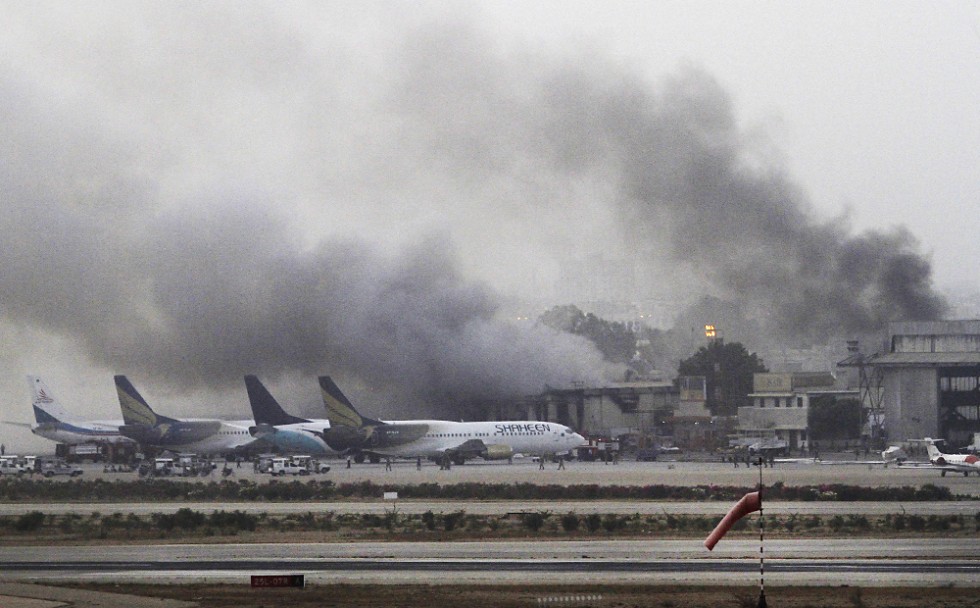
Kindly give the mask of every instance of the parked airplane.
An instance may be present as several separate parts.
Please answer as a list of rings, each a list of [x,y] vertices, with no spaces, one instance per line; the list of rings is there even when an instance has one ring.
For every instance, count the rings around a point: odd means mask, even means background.
[[[563,454],[588,442],[583,437],[566,426],[548,422],[532,421],[458,422],[435,420],[379,421],[362,416],[337,386],[328,376],[318,378],[331,427],[324,435],[325,442],[335,450],[360,455],[373,455],[387,457],[422,457],[438,460],[447,458],[460,465],[468,458],[480,457],[489,460],[510,458],[516,453],[547,455]]]
[[[315,456],[326,455],[336,455],[337,451],[331,448],[324,439],[324,433],[330,429],[330,422],[325,419],[306,419],[293,416],[284,411],[280,405],[255,375],[246,375],[245,381],[250,403],[255,419],[255,426],[248,428],[251,435],[269,443],[282,452],[307,454]]]
[[[132,443],[132,440],[120,434],[119,427],[123,424],[123,420],[85,420],[71,414],[63,407],[43,380],[39,376],[28,375],[27,379],[32,393],[32,403],[36,424],[10,422],[9,424],[30,428],[35,435],[60,443],[71,445],[85,443]]]
[[[936,445],[937,440],[930,438],[925,438],[923,441],[926,445],[930,461],[935,467],[940,467],[942,477],[949,471],[960,472],[967,476],[972,472],[980,475],[980,458],[972,454],[943,454]]]
[[[908,454],[901,446],[892,445],[881,452],[882,460],[885,464],[896,463],[900,465],[908,460]]]
[[[249,432],[249,428],[256,424],[251,420],[228,421],[217,419],[175,419],[155,413],[126,377],[119,375],[114,377],[124,422],[119,429],[121,434],[136,441],[145,447],[161,448],[175,451],[207,454],[224,453],[242,449],[258,441]]]

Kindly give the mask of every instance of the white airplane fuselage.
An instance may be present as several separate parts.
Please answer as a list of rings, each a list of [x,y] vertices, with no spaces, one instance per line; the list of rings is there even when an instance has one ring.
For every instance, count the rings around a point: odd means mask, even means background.
[[[256,424],[250,420],[180,419],[170,423],[162,423],[157,427],[135,428],[125,425],[121,430],[142,445],[179,452],[190,452],[204,454],[213,454],[231,452],[248,446],[257,441],[249,432],[249,428]],[[139,434],[145,429],[146,435]]]
[[[389,435],[396,434],[399,426],[428,427],[424,435],[410,442],[376,447],[369,450],[382,456],[436,458],[459,447],[467,441],[478,440],[488,447],[509,448],[510,453],[533,454],[562,454],[587,443],[583,437],[566,426],[550,422],[522,421],[475,422],[458,422],[438,420],[399,420],[385,422]],[[500,451],[501,456],[505,457],[506,452]]]
[[[120,434],[119,427],[123,424],[123,420],[102,420],[100,421],[52,421],[35,424],[31,426],[32,433],[40,437],[59,443],[71,445],[86,443],[132,443],[132,440]]]
[[[965,475],[972,473],[980,474],[980,457],[972,454],[950,454],[942,453],[935,444],[927,439],[927,449],[930,461],[935,466],[941,468],[944,475],[946,471],[961,472]]]

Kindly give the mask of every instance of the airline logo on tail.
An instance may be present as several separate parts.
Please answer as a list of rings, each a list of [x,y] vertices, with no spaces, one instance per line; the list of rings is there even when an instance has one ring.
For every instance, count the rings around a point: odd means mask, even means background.
[[[335,383],[327,376],[320,376],[319,381],[323,398],[327,411],[327,417],[330,422],[331,426],[343,426],[357,428],[361,428],[369,424],[378,424],[377,421],[367,420],[361,416]]]
[[[40,377],[28,375],[27,379],[31,388],[32,396],[32,404],[36,419],[39,424],[75,420],[58,402],[54,394],[47,386]]]
[[[125,376],[115,376],[115,381],[122,414],[126,425],[136,425],[155,426],[164,421],[169,423],[170,419],[164,420],[153,411]]]

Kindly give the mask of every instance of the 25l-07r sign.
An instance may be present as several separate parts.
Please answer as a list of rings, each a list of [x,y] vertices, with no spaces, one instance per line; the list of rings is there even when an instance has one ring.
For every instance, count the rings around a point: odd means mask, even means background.
[[[301,573],[296,575],[251,575],[251,587],[256,588],[289,587],[305,587],[305,578]]]

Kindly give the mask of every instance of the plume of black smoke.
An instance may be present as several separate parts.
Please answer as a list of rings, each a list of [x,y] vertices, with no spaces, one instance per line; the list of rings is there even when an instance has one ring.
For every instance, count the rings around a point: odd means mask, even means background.
[[[758,166],[751,141],[739,128],[728,97],[714,79],[697,69],[685,69],[653,88],[623,68],[586,56],[574,65],[523,57],[505,58],[480,51],[479,36],[439,30],[413,39],[406,63],[405,92],[397,98],[409,101],[406,111],[420,122],[439,158],[453,159],[463,173],[492,169],[516,174],[529,162],[542,171],[536,179],[574,184],[587,179],[606,185],[608,206],[620,228],[619,250],[648,259],[661,274],[647,277],[651,284],[663,283],[665,265],[669,281],[684,293],[706,292],[731,301],[761,319],[768,330],[783,338],[822,338],[881,330],[888,321],[937,319],[946,310],[944,300],[932,290],[930,263],[917,249],[917,242],[904,227],[854,234],[844,217],[824,221],[812,214],[806,197],[778,167]],[[453,121],[428,129],[447,106],[459,109]],[[616,238],[603,244],[615,252]],[[543,203],[560,208],[564,200]]]
[[[188,388],[238,386],[242,375],[256,369],[269,379],[286,373],[352,375],[383,392],[398,394],[411,411],[427,404],[433,413],[455,417],[480,415],[474,404],[487,400],[514,399],[543,390],[545,384],[562,385],[575,381],[601,382],[608,365],[587,340],[540,325],[515,325],[496,317],[500,297],[487,285],[462,278],[447,238],[433,235],[393,255],[384,255],[359,239],[325,241],[308,252],[293,244],[290,232],[264,205],[236,198],[230,206],[210,205],[162,215],[149,223],[111,268],[119,273],[111,284],[104,278],[86,287],[84,277],[103,273],[87,269],[112,255],[99,251],[107,235],[79,220],[64,232],[73,251],[92,255],[82,260],[64,251],[44,257],[17,256],[22,263],[7,265],[3,279],[10,288],[19,279],[27,289],[9,291],[3,305],[8,317],[54,329],[81,342],[94,361],[105,367],[143,377],[167,378]],[[43,271],[31,278],[30,268],[41,262]]]
[[[155,267],[149,298],[162,318],[162,335],[172,344],[167,349],[143,349],[146,369],[166,368],[182,353],[193,353],[196,359],[179,373],[219,377],[254,368],[270,374],[298,371],[312,376],[318,373],[350,373],[377,387],[393,387],[435,404],[451,404],[455,410],[475,400],[518,397],[540,391],[546,383],[566,384],[574,380],[600,381],[604,367],[598,353],[583,340],[542,327],[513,325],[496,318],[499,296],[484,284],[466,280],[458,270],[447,238],[433,235],[389,258],[358,239],[323,242],[307,253],[289,244],[289,231],[266,215],[237,211],[206,218],[188,217],[186,211],[155,226],[147,258]]]
[[[455,23],[449,28],[426,28],[390,54],[377,83],[351,88],[312,53],[253,73],[252,56],[226,46],[252,37],[174,37],[175,48],[201,50],[208,60],[183,68],[165,52],[147,62],[135,54],[114,80],[101,68],[126,47],[128,36],[114,38],[79,91],[102,87],[89,101],[57,108],[58,86],[46,93],[13,84],[7,71],[0,75],[0,236],[5,259],[0,268],[0,314],[5,320],[72,338],[98,365],[191,388],[219,382],[239,387],[242,373],[350,373],[373,385],[394,387],[431,403],[518,395],[574,380],[598,381],[603,365],[594,349],[580,339],[539,328],[519,328],[496,320],[499,298],[492,288],[463,276],[446,233],[473,259],[516,249],[523,264],[534,264],[528,252],[558,258],[586,242],[643,258],[670,275],[649,274],[650,285],[668,283],[680,293],[705,291],[734,302],[785,335],[810,335],[880,327],[886,320],[936,318],[944,307],[931,288],[929,265],[906,230],[853,234],[844,221],[821,221],[811,214],[805,197],[778,168],[754,164],[752,147],[736,124],[729,99],[711,77],[692,69],[652,86],[634,73],[595,56],[550,57],[496,52],[492,41]],[[276,164],[263,170],[261,192],[288,192],[286,199],[320,200],[327,219],[352,203],[377,206],[364,216],[403,218],[425,213],[444,220],[436,236],[402,235],[411,244],[391,254],[363,240],[332,238],[290,226],[254,193],[208,195],[262,163]],[[288,44],[289,31],[263,30],[251,22],[238,25],[269,47],[302,54],[305,45]],[[95,106],[112,99],[128,118],[109,127]],[[346,102],[347,91],[384,92],[377,98]],[[168,79],[137,70],[166,64]],[[340,133],[347,117],[357,118],[359,127]],[[201,199],[181,206],[190,191]],[[584,227],[600,238],[580,239]],[[517,229],[531,244],[509,237]],[[43,73],[27,65],[21,74]]]
[[[70,339],[99,367],[188,391],[240,387],[243,373],[256,373],[273,380],[282,374],[313,376],[325,373],[356,378],[380,392],[395,395],[414,415],[426,405],[431,413],[454,417],[480,415],[472,406],[478,401],[513,399],[574,381],[600,382],[609,369],[589,341],[541,326],[512,324],[497,317],[501,296],[486,284],[461,276],[450,240],[445,234],[416,235],[415,243],[387,253],[362,239],[325,238],[311,248],[298,244],[304,240],[274,204],[251,194],[230,195],[213,186],[192,203],[160,205],[155,181],[147,176],[161,169],[159,161],[145,156],[146,143],[104,133],[71,112],[48,106],[18,84],[0,79],[0,97],[9,111],[0,122],[0,134],[5,135],[0,166],[0,237],[5,245],[5,262],[0,269],[0,314],[9,323],[37,328]]]

